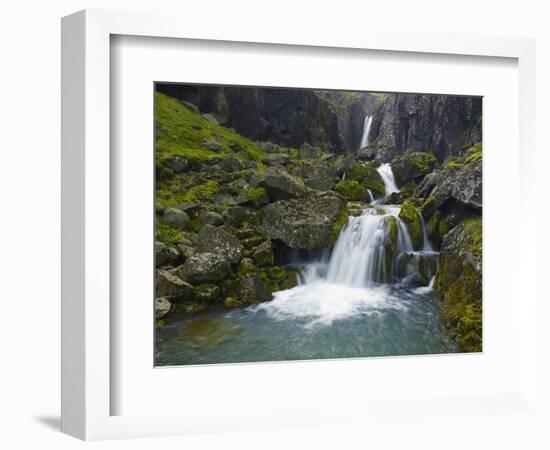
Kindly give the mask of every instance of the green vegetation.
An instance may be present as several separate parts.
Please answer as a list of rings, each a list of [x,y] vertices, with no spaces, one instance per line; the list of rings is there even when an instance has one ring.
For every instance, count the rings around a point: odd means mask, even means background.
[[[163,222],[162,220],[157,218],[156,221],[156,227],[155,240],[162,242],[167,245],[172,245],[182,237],[181,231],[171,227]]]
[[[342,208],[338,217],[331,227],[330,242],[335,243],[339,235],[341,230],[347,223],[349,218],[349,214],[346,207]]]
[[[218,182],[211,180],[205,182],[191,187],[180,192],[174,192],[170,190],[170,186],[176,185],[176,181],[173,181],[157,186],[157,199],[159,204],[163,206],[173,206],[181,203],[192,202],[212,202],[214,195],[218,192],[219,186]]]
[[[370,197],[367,188],[361,185],[358,181],[349,179],[347,180],[338,182],[334,190],[343,196],[348,200],[353,201],[370,202]]]
[[[399,217],[406,225],[408,229],[414,249],[417,250],[421,248],[423,243],[423,235],[422,224],[420,216],[420,213],[410,200],[406,200],[402,205]]]
[[[463,222],[456,231],[458,237],[453,248],[448,254],[442,255],[434,284],[434,288],[440,300],[443,319],[450,334],[457,342],[460,351],[469,352],[478,352],[482,350],[482,281],[481,272],[482,240],[482,221],[480,216]]]
[[[358,182],[363,188],[370,189],[375,197],[383,197],[385,193],[384,183],[380,175],[377,171],[373,164],[364,164],[356,162],[352,167],[347,175],[347,181],[352,180]]]
[[[255,188],[247,188],[242,191],[242,195],[248,200],[250,201],[257,207],[261,206],[261,204],[266,202],[267,194],[265,188],[261,187]]]

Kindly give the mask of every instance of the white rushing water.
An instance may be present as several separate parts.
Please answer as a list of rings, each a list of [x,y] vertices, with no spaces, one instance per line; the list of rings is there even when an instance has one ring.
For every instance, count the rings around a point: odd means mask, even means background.
[[[369,142],[368,138],[369,136],[370,130],[372,123],[372,116],[366,116],[364,121],[364,125],[363,130],[360,146],[360,148],[364,148],[364,147],[368,146]]]
[[[303,268],[301,284],[292,289],[276,292],[272,301],[260,305],[255,308],[265,311],[272,319],[281,320],[292,318],[309,319],[307,327],[317,324],[329,324],[336,320],[347,318],[357,314],[371,314],[386,310],[407,308],[406,304],[387,283],[398,282],[405,283],[417,275],[421,264],[426,264],[425,258],[430,258],[429,252],[414,251],[410,236],[406,226],[399,218],[400,207],[395,205],[385,205],[382,207],[366,208],[362,215],[349,218],[348,222],[341,231],[329,260],[309,263]],[[397,235],[393,254],[388,254],[389,232],[392,220],[397,224]],[[425,288],[422,293],[429,292],[430,288]]]
[[[381,164],[377,171],[381,176],[384,183],[385,189],[385,194],[386,196],[392,193],[399,192],[399,190],[395,182],[393,172],[389,163]]]

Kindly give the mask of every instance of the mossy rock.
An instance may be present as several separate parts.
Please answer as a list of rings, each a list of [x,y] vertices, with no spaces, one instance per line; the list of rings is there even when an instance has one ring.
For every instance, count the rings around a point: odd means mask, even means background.
[[[195,286],[194,289],[195,299],[200,303],[204,303],[209,304],[213,303],[220,299],[221,293],[221,289],[217,285],[209,283],[206,283]]]
[[[434,290],[440,303],[443,321],[451,337],[457,342],[458,348],[461,352],[482,352],[482,224],[481,217],[468,219],[454,228],[446,235],[442,245],[438,269],[434,283]]]
[[[347,180],[338,182],[336,185],[335,190],[337,192],[348,200],[353,201],[369,202],[370,200],[368,189],[361,185],[358,181],[349,179]]]
[[[414,249],[417,250],[421,249],[423,245],[423,237],[422,222],[420,217],[420,213],[410,200],[406,200],[402,205],[401,210],[399,214],[399,218],[406,224],[412,243]]]
[[[224,301],[224,307],[230,309],[236,308],[240,307],[245,306],[244,303],[233,297],[226,297]]]
[[[440,210],[436,210],[429,220],[426,226],[429,238],[433,245],[436,250],[440,248],[442,243],[445,236],[449,231],[445,216]]]
[[[393,160],[391,164],[392,169],[397,185],[401,187],[411,180],[415,180],[418,181],[437,167],[438,163],[436,158],[432,152],[414,152],[408,154],[400,155]]]
[[[389,216],[386,220],[386,229],[385,258],[385,267],[386,279],[381,281],[390,281],[390,278],[393,272],[393,262],[397,249],[398,227],[397,221],[395,217]]]
[[[357,181],[362,186],[367,189],[370,189],[375,197],[383,197],[385,193],[384,183],[381,176],[372,163],[368,163],[366,164],[357,162],[356,161],[348,172],[346,179]]]

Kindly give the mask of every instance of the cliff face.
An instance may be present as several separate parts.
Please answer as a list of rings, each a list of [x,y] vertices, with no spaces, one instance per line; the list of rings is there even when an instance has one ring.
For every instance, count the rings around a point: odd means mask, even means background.
[[[214,113],[220,123],[253,140],[269,141],[288,147],[299,147],[305,143],[336,153],[357,150],[360,144],[365,116],[374,113],[379,97],[368,93],[325,91],[302,89],[289,89],[171,84],[158,84],[157,90],[174,98],[191,103],[198,107],[201,113]]]
[[[389,162],[398,155],[412,151],[423,152],[432,151],[438,159],[441,163],[450,156],[460,155],[467,149],[482,140],[481,120],[482,98],[437,95],[391,94],[386,97],[384,102],[375,112],[369,137],[370,145],[359,153],[365,159],[377,159],[385,162]]]

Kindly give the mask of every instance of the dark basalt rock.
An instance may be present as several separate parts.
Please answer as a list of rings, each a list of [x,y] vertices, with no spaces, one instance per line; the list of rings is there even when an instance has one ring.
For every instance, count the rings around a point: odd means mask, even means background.
[[[429,218],[439,209],[452,212],[457,215],[459,220],[471,215],[468,210],[480,211],[482,207],[482,162],[478,161],[474,163],[456,167],[451,166],[435,172],[427,176],[424,181],[419,187],[419,196],[426,198],[426,200],[422,206],[422,213],[425,218]]]
[[[391,162],[391,166],[397,186],[401,187],[411,180],[418,181],[428,174],[433,171],[437,163],[435,156],[429,153],[413,152],[413,153],[402,155],[397,157]]]
[[[464,149],[481,140],[481,109],[482,98],[435,95],[401,94],[393,94],[387,96],[382,106],[375,112],[369,136],[370,143],[368,147],[362,151],[364,157],[389,162],[397,156],[405,153],[409,149],[419,152],[425,152],[432,151],[440,163],[446,160],[449,156],[461,154]]]

